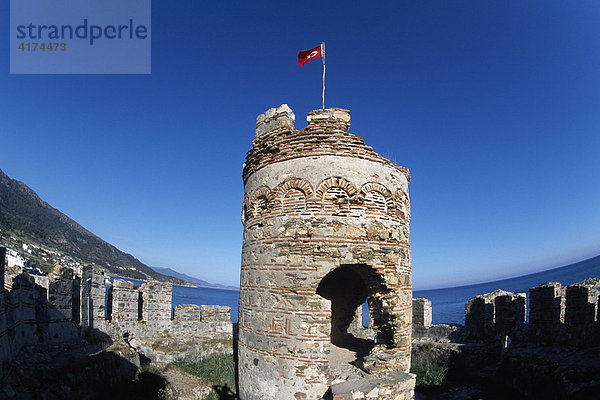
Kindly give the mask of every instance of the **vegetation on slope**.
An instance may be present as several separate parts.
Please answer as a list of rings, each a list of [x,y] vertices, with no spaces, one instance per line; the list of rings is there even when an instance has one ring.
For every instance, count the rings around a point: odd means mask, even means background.
[[[104,267],[112,274],[137,279],[153,279],[183,284],[181,280],[163,275],[153,270],[131,255],[123,252],[90,232],[74,221],[42,200],[34,191],[21,182],[11,179],[0,170],[0,229],[13,233],[33,243],[53,248],[85,263],[93,263]]]

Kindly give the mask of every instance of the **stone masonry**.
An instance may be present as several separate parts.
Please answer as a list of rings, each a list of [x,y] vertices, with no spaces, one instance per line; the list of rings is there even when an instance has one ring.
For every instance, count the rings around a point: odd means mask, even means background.
[[[9,290],[0,285],[0,379],[25,346],[70,341],[90,330],[99,331],[116,341],[127,339],[128,343],[154,362],[170,362],[176,360],[197,361],[210,355],[233,352],[233,333],[229,307],[217,306],[179,305],[175,312],[175,319],[171,321],[172,287],[171,283],[153,282],[144,283],[141,288],[126,280],[116,279],[111,283],[104,270],[96,266],[84,266],[80,278],[73,269],[57,266],[49,276],[36,276],[23,272],[15,276],[8,270],[2,277]],[[4,258],[0,257],[0,273],[3,266]]]
[[[142,319],[148,324],[154,325],[156,330],[160,330],[165,328],[171,323],[172,293],[172,284],[167,282],[158,282],[155,281],[142,284],[140,289],[142,296]]]
[[[257,118],[255,139],[246,159],[243,174],[245,192],[242,207],[243,239],[239,317],[239,395],[242,400],[295,399],[347,398],[360,387],[361,393],[382,393],[377,398],[409,399],[413,397],[414,375],[408,374],[410,363],[412,308],[412,289],[409,232],[410,210],[408,192],[409,172],[375,153],[360,137],[348,132],[350,121],[350,111],[336,108],[312,111],[307,115],[308,126],[300,131],[294,128],[295,116],[287,104],[267,111]],[[355,319],[361,314],[357,310],[366,300],[373,334],[352,334],[361,326]]]
[[[64,268],[60,266],[56,266],[49,280],[47,314],[48,312],[48,326],[47,331],[48,337],[48,341],[56,339],[62,341],[72,339],[77,337],[77,322],[73,323],[74,309],[74,301],[75,295],[79,297],[79,279],[71,268]]]
[[[113,321],[126,329],[132,329],[135,324],[141,319],[139,314],[140,292],[138,286],[128,281],[120,279],[114,279],[112,289],[112,321]]]
[[[564,323],[565,305],[565,288],[558,282],[550,282],[530,289],[529,335],[530,340],[538,341],[550,342],[554,341],[560,332]]]
[[[550,345],[567,345],[579,347],[594,347],[600,345],[600,321],[598,316],[600,303],[600,278],[592,278],[564,287],[559,282],[549,282],[530,289],[530,302],[529,323],[526,325],[526,295],[522,293],[513,293],[500,290],[471,298],[465,306],[465,328],[472,339],[491,339],[509,336],[511,340],[540,342]]]
[[[432,322],[432,308],[431,301],[425,298],[418,298],[412,300],[413,325],[427,327],[431,326]]]
[[[600,279],[596,278],[592,278],[572,285],[567,286],[565,293],[565,307],[564,328],[561,340],[578,345],[593,345],[597,344],[597,310],[599,297]]]
[[[94,328],[94,321],[104,321],[106,312],[105,307],[105,299],[106,289],[105,284],[107,277],[104,270],[96,266],[85,265],[82,270],[81,297],[81,321],[84,328]]]
[[[525,324],[526,318],[526,293],[514,293],[501,290],[497,290],[490,293],[473,297],[468,302],[465,306],[465,326],[469,332],[470,336],[475,339],[483,339],[493,337],[499,337],[510,336],[516,333],[518,334]]]

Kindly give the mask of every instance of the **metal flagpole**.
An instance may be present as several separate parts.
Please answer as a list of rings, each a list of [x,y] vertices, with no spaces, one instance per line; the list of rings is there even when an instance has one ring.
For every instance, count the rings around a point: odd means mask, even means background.
[[[321,45],[322,56],[323,64],[323,78],[322,97],[322,109],[324,109],[325,87],[325,45],[324,40]]]

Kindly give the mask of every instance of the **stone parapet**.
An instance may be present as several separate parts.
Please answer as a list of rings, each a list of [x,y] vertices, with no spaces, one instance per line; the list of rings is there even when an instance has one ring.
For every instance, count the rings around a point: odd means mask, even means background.
[[[497,337],[510,336],[514,334],[521,334],[526,320],[526,293],[519,293],[507,292],[500,289],[487,294],[476,296],[470,299],[465,306],[465,326],[468,331],[471,338],[478,339],[483,339]]]
[[[84,328],[94,328],[94,321],[104,321],[106,316],[105,301],[106,290],[105,283],[107,278],[105,272],[102,268],[95,266],[87,265],[82,268],[81,297],[81,321]]]
[[[529,315],[529,339],[536,341],[540,341],[550,343],[555,341],[561,330],[564,322],[565,308],[565,288],[558,282],[551,282],[529,289],[530,297],[529,304],[530,308]]]
[[[564,329],[562,340],[575,345],[595,345],[598,341],[597,323],[600,279],[596,278],[592,278],[566,287],[565,296],[565,306]]]
[[[409,179],[408,169],[396,165],[373,151],[372,147],[366,145],[361,137],[347,132],[350,122],[350,114],[348,110],[333,108],[311,111],[308,115],[308,126],[301,130],[294,130],[294,115],[286,104],[280,107],[272,109],[258,117],[256,135],[253,142],[253,147],[248,151],[242,176],[245,183],[251,174],[267,165],[297,158],[330,155],[353,158],[360,158],[395,168]]]
[[[146,324],[151,324],[156,325],[157,329],[163,328],[170,324],[172,311],[172,284],[167,282],[162,282],[153,281],[142,284],[140,290],[142,294],[142,320],[146,321]]]
[[[112,321],[117,324],[124,327],[128,325],[135,324],[140,320],[140,294],[139,287],[131,282],[119,279],[114,279],[112,289]]]
[[[416,299],[412,299],[413,325],[427,327],[431,326],[432,322],[432,308],[431,301],[425,298],[418,298]]]

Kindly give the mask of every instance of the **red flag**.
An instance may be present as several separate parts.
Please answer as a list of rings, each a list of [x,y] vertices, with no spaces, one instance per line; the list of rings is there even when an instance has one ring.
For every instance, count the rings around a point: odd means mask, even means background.
[[[316,47],[308,50],[300,51],[298,54],[298,65],[301,67],[306,63],[312,59],[322,57],[322,45],[320,45]]]

